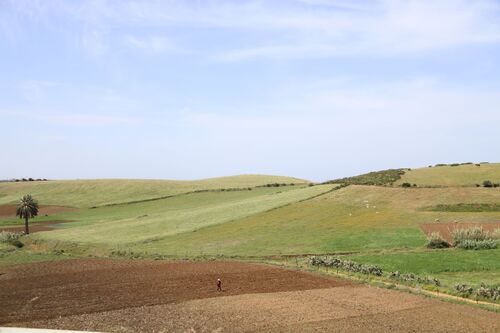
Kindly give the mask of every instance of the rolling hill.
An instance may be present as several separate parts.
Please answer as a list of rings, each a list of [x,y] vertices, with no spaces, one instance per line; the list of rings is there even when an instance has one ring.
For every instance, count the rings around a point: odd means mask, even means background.
[[[286,184],[305,184],[309,181],[290,177],[259,175],[241,175],[190,181],[164,180],[141,180],[119,179],[87,180],[64,180],[37,182],[16,182],[0,183],[0,204],[15,203],[23,194],[30,193],[43,204],[50,205],[63,205],[77,207],[89,207],[152,199],[164,197],[201,190],[210,190],[254,187],[273,183]]]
[[[385,170],[337,180],[321,185],[309,186],[308,182],[297,178],[249,175],[194,181],[106,180],[0,183],[0,204],[14,202],[22,194],[30,192],[43,204],[61,205],[79,207],[77,211],[63,212],[37,218],[33,221],[67,221],[57,225],[55,230],[37,233],[25,238],[28,245],[25,250],[13,250],[0,247],[0,264],[4,263],[44,259],[40,252],[47,251],[48,258],[54,259],[53,251],[97,255],[182,258],[233,256],[240,258],[257,258],[290,255],[328,254],[347,255],[349,259],[363,263],[376,264],[387,269],[430,275],[440,278],[450,286],[457,282],[468,282],[477,285],[486,280],[491,284],[500,284],[499,249],[473,252],[458,249],[428,250],[425,246],[427,237],[422,228],[423,224],[439,225],[469,223],[500,224],[500,188],[476,187],[476,183],[488,180],[499,182],[500,163],[475,165],[441,166],[429,168]],[[0,224],[21,222],[12,218],[0,218]],[[408,188],[400,186],[405,182],[418,185]]]

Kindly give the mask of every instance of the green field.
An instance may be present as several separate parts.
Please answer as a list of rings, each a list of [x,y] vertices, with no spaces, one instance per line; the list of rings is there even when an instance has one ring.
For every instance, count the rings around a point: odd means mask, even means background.
[[[255,259],[288,255],[330,254],[343,256],[358,262],[379,265],[387,271],[398,271],[435,276],[450,286],[454,283],[468,283],[477,285],[481,282],[496,285],[500,283],[499,250],[470,251],[453,249],[445,250],[429,250],[425,248],[426,237],[420,228],[420,223],[476,222],[497,224],[500,220],[500,188],[490,188],[467,186],[485,178],[495,181],[495,175],[500,174],[500,164],[483,164],[479,167],[474,165],[434,167],[408,171],[392,186],[326,184],[309,186],[307,181],[294,178],[269,176],[240,176],[194,181],[119,180],[59,181],[12,183],[0,183],[0,204],[15,202],[22,194],[31,193],[44,205],[50,204],[80,207],[78,211],[38,217],[32,222],[52,220],[67,221],[52,231],[36,233],[21,239],[27,244],[22,250],[0,245],[0,265],[41,260],[55,260],[67,258],[60,253],[79,255],[119,255],[126,256],[184,258],[226,256]],[[386,176],[399,177],[397,170],[352,179],[370,183],[373,177],[385,182]],[[22,223],[13,217],[0,218],[0,224]],[[396,185],[403,182],[418,183],[417,187],[405,188]],[[276,183],[288,185],[274,186],[261,186]]]
[[[92,180],[73,180],[6,183],[0,183],[0,204],[15,203],[23,194],[30,193],[42,203],[49,205],[58,205],[78,207],[87,207],[98,206],[163,197],[201,190],[253,187],[273,183],[299,184],[307,181],[289,177],[253,175],[243,175],[191,181],[157,180],[138,180],[116,179]]]
[[[334,185],[321,185],[312,187],[304,186],[267,187],[244,191],[204,192],[181,195],[170,198],[145,202],[82,210],[76,213],[67,214],[63,215],[76,221],[64,225],[60,230],[36,234],[33,238],[40,239],[87,243],[99,243],[104,246],[114,245],[125,246],[132,243],[148,243],[184,233],[190,233],[206,227],[236,220],[258,213],[312,197],[333,189]]]
[[[500,183],[500,163],[488,163],[486,164],[481,164],[478,166],[475,164],[471,164],[455,166],[442,166],[421,168],[408,171],[394,184],[396,185],[400,185],[405,182],[412,184],[416,184],[419,186],[476,186],[476,184],[482,185],[483,181],[488,180],[492,181],[494,183]]]

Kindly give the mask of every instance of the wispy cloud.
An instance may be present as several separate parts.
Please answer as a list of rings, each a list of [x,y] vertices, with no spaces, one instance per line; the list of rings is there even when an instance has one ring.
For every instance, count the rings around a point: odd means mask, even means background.
[[[136,28],[153,27],[160,29],[174,27],[181,29],[212,28],[225,29],[229,32],[241,34],[240,43],[215,43],[208,54],[197,42],[186,37],[181,44],[198,51],[199,56],[205,56],[224,61],[240,61],[258,58],[304,58],[350,56],[393,56],[422,53],[459,46],[500,42],[499,3],[492,0],[467,1],[462,0],[410,1],[392,0],[364,1],[314,0],[278,1],[237,1],[217,0],[197,2],[175,0],[167,1],[127,1],[70,2],[38,2],[38,6],[27,6],[15,1],[10,4],[31,20],[58,14],[69,15],[84,25],[82,46],[97,56],[116,43],[107,36],[107,25],[117,25]],[[160,35],[149,35],[143,36],[126,34],[120,37],[130,46],[154,52],[172,51],[172,41]],[[253,32],[263,34],[267,37],[256,40],[244,37]]]

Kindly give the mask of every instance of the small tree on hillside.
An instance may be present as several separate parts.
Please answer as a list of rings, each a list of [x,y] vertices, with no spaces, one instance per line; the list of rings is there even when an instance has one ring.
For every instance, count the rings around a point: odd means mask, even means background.
[[[26,194],[28,195],[24,195],[20,200],[20,203],[18,207],[16,212],[16,216],[19,216],[20,218],[24,218],[25,222],[25,234],[29,234],[29,227],[28,222],[29,218],[33,218],[33,217],[37,216],[39,208],[38,203],[30,194]]]

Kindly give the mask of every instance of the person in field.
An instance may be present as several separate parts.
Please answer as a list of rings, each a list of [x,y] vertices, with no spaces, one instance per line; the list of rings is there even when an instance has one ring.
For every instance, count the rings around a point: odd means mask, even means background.
[[[217,281],[217,291],[222,291],[222,283],[220,277]]]

